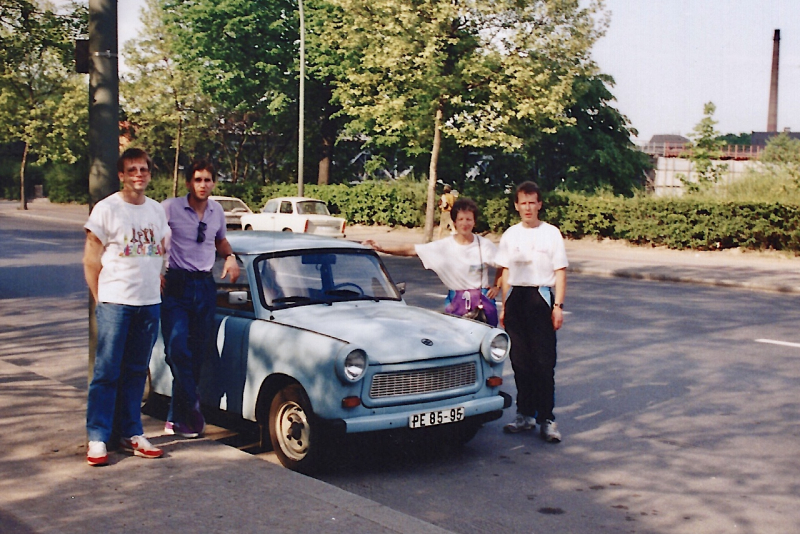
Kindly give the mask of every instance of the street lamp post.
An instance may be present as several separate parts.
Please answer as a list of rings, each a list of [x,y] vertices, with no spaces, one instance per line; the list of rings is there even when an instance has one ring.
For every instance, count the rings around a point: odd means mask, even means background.
[[[304,123],[305,67],[305,29],[303,0],[298,0],[299,4],[300,26],[300,69],[299,92],[299,116],[298,139],[298,196],[304,196],[304,182],[303,178],[304,158]]]

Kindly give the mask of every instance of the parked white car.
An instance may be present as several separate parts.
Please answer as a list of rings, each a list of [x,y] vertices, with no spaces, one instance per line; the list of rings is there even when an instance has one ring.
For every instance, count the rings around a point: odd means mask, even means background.
[[[327,206],[323,201],[305,197],[282,197],[269,200],[262,209],[261,213],[242,215],[241,220],[241,228],[247,230],[278,231],[313,234],[331,237],[345,237],[346,219],[331,216]]]
[[[253,214],[252,210],[240,199],[235,197],[219,196],[210,196],[209,198],[220,203],[225,213],[226,225],[228,229],[241,229],[241,216],[245,214]]]

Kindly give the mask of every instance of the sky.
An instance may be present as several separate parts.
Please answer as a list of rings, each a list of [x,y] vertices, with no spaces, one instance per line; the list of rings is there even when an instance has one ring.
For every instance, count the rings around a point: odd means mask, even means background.
[[[612,76],[617,84],[610,90],[616,97],[616,106],[629,120],[638,133],[634,140],[637,144],[645,143],[655,134],[676,134],[688,136],[703,117],[704,104],[712,101],[716,106],[717,131],[735,134],[766,130],[774,29],[781,29],[778,113],[778,129],[800,129],[800,0],[605,0],[606,11],[610,12],[610,25],[593,49],[593,57],[602,72]],[[130,23],[138,18],[144,0],[118,0],[118,20],[129,22],[118,26],[120,47],[127,40],[136,37],[137,25]]]
[[[653,134],[677,134],[687,136],[702,118],[704,103],[715,103],[716,128],[722,133],[749,133],[753,131],[766,131],[774,29],[781,29],[778,105],[778,131],[789,128],[800,132],[800,4],[799,0],[606,0],[606,9],[611,12],[611,20],[605,36],[598,41],[593,50],[593,57],[603,72],[612,76],[616,83],[612,91],[616,98],[617,107],[639,132],[636,143],[646,143]]]

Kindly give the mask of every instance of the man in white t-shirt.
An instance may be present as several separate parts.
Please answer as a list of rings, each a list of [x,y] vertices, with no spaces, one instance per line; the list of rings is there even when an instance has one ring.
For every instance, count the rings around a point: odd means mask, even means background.
[[[86,281],[96,303],[97,343],[93,377],[89,387],[87,406],[88,464],[94,466],[108,464],[107,442],[111,439],[113,427],[119,429],[121,447],[140,457],[156,459],[163,453],[144,437],[140,412],[150,355],[157,338],[161,297],[160,276],[164,261],[164,240],[168,231],[166,216],[160,204],[144,195],[151,178],[152,161],[142,149],[128,149],[120,157],[117,164],[121,190],[95,204],[85,227],[87,235],[83,262]]]
[[[511,338],[511,359],[517,390],[517,414],[515,420],[504,427],[504,431],[513,433],[533,429],[539,424],[541,437],[549,442],[560,442],[561,435],[557,428],[553,412],[555,387],[554,374],[556,363],[556,332],[563,325],[563,306],[566,288],[566,269],[568,264],[562,235],[557,228],[538,219],[542,207],[541,192],[536,183],[528,181],[518,185],[515,195],[515,207],[522,221],[505,231],[501,239],[495,261],[502,269],[503,303],[501,322]]]

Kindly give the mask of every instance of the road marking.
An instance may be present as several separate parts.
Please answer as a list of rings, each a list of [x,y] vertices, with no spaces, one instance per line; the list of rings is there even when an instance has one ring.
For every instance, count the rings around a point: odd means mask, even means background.
[[[756,339],[755,342],[762,343],[772,344],[777,345],[798,348],[800,348],[800,343],[795,343],[776,340],[764,339]]]
[[[444,294],[432,293],[424,293],[425,296],[441,298],[444,299],[448,295]]]
[[[54,245],[58,245],[61,243],[57,242],[44,240],[17,237],[16,240],[21,241],[40,244]]]

